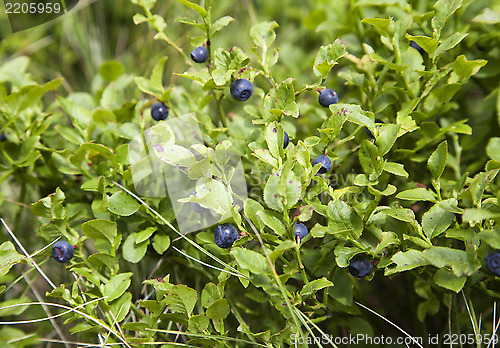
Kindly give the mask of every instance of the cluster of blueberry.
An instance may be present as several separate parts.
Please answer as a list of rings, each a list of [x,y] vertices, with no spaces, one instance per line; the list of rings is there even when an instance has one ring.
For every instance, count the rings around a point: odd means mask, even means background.
[[[233,244],[240,237],[236,227],[229,223],[224,223],[215,227],[214,234],[214,241],[217,246],[221,248],[231,248]],[[367,276],[372,270],[372,264],[365,254],[358,254],[351,258],[348,267],[349,273],[355,277],[360,278]],[[234,81],[230,87],[230,93],[233,98],[238,101],[245,101],[249,99],[253,93],[253,85],[251,81],[242,78]],[[60,241],[55,243],[52,249],[52,256],[59,262],[67,262],[73,257],[74,251],[74,247],[66,241]],[[485,267],[492,274],[496,276],[500,276],[500,250],[493,250],[485,258]],[[336,92],[329,87],[320,92],[318,99],[319,104],[324,107],[329,107],[329,105],[338,103],[339,98]],[[162,102],[154,104],[151,108],[151,115],[154,120],[158,121],[165,120],[168,116],[169,108]],[[318,174],[325,174],[331,169],[332,163],[329,157],[325,155],[320,155],[312,161],[314,166],[321,164]],[[203,45],[194,49],[191,53],[192,60],[197,63],[204,63],[208,58],[209,52]],[[295,223],[294,228],[294,237],[300,241],[305,238],[309,232],[307,226],[302,223]],[[288,133],[284,132],[284,139],[283,148],[286,149],[290,141]],[[412,41],[409,46],[416,49],[422,54],[423,50],[419,45]],[[368,137],[374,139],[374,134],[366,127],[366,133]],[[0,133],[0,142],[6,139],[4,133]],[[383,121],[376,119],[375,124],[383,124]],[[194,208],[202,208],[197,204],[192,204]]]

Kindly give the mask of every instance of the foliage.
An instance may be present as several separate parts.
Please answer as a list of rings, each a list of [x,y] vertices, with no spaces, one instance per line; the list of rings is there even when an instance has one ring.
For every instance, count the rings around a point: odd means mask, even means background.
[[[86,76],[34,73],[44,63],[52,70],[64,69],[59,56],[53,66],[46,57],[18,55],[0,64],[0,124],[7,140],[0,142],[0,204],[6,233],[0,249],[0,314],[7,321],[21,320],[33,321],[62,308],[68,311],[63,322],[45,321],[38,327],[2,325],[0,337],[14,347],[33,345],[56,326],[60,340],[70,333],[80,342],[117,343],[131,347],[152,343],[182,342],[187,346],[288,346],[295,337],[358,335],[395,337],[401,333],[363,309],[362,302],[417,337],[448,333],[492,333],[491,309],[498,294],[498,280],[484,269],[484,258],[491,249],[500,249],[499,227],[500,115],[498,8],[492,1],[335,1],[307,1],[299,6],[247,0],[243,8],[211,1],[160,4],[153,0],[131,0],[137,13],[127,29],[136,34],[148,28],[147,38],[133,43],[122,60],[118,55],[98,60],[80,41]],[[217,248],[213,241],[213,227],[187,235],[180,233],[169,195],[142,198],[134,185],[128,144],[155,124],[149,116],[150,106],[161,101],[170,108],[169,119],[189,114],[196,115],[204,139],[198,151],[229,150],[241,156],[249,195],[242,205],[221,209],[221,222],[230,222],[239,228],[241,238],[229,250]],[[61,238],[75,245],[75,257],[66,265],[50,259],[50,244]],[[374,267],[367,279],[357,279],[348,274],[349,260],[359,253],[369,256]],[[238,77],[252,80],[255,89],[249,101],[238,102],[230,97],[229,87]],[[341,101],[324,108],[318,104],[318,92],[326,87],[335,89]],[[219,194],[188,198],[190,203],[215,210],[220,204]],[[210,55],[205,64],[194,64],[186,53],[205,43]],[[325,153],[333,162],[333,170],[321,176],[311,160]],[[294,239],[294,223],[301,220],[311,232],[302,240]],[[183,167],[202,172],[206,163],[192,155]],[[49,304],[42,308],[32,304],[30,287],[37,301]],[[290,136],[290,145],[283,150],[284,131]],[[60,35],[67,22],[59,23],[53,35]],[[6,52],[13,41],[5,41],[0,52]],[[185,149],[178,149],[175,154],[185,159]],[[156,148],[153,155],[169,162]],[[423,53],[409,46],[416,41]],[[74,92],[65,81],[81,88]]]

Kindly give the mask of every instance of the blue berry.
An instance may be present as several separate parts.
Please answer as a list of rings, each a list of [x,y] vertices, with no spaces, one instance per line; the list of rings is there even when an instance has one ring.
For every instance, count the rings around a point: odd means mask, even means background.
[[[338,103],[339,99],[338,95],[337,94],[334,90],[327,88],[320,93],[318,100],[320,105],[324,107],[328,107],[330,104],[334,104]]]
[[[492,274],[496,276],[500,276],[500,250],[494,250],[487,254],[485,258],[485,266],[488,271]]]
[[[331,169],[332,164],[330,158],[325,155],[319,155],[313,162],[313,166],[318,165],[316,164],[321,164],[321,168],[319,169],[318,173],[323,174],[327,172]]]
[[[423,55],[425,51],[424,50],[423,48],[414,41],[410,41],[410,47],[414,48],[415,49],[422,55]]]
[[[289,143],[289,136],[285,131],[284,133],[284,141],[283,148],[286,149],[288,147]]]
[[[69,242],[65,241],[57,241],[53,246],[52,251],[52,255],[55,260],[62,263],[67,262],[73,257],[74,253],[74,248]]]
[[[225,224],[218,225],[215,229],[214,234],[214,240],[215,244],[221,248],[230,248],[232,245],[239,237],[238,231],[236,229],[232,224],[225,223]]]
[[[206,61],[208,57],[208,50],[203,46],[202,46],[195,48],[191,53],[191,57],[194,62],[198,63],[202,63]]]
[[[230,92],[233,98],[239,101],[245,101],[249,99],[253,92],[253,85],[249,80],[245,79],[237,79],[231,84],[230,88]]]
[[[366,127],[365,126],[365,130],[368,137],[372,139],[376,139],[375,138],[372,132]],[[375,119],[375,124],[380,123],[384,124],[382,123],[384,122],[378,119]]]
[[[0,133],[0,141],[5,141],[7,139],[4,132]]]
[[[162,103],[155,103],[151,108],[151,115],[153,119],[157,121],[164,120],[166,119],[168,115],[169,109],[167,106]]]
[[[295,238],[299,237],[301,239],[305,238],[309,232],[306,226],[302,223],[295,223],[295,229],[294,234]]]
[[[361,254],[358,254],[351,258],[348,268],[349,273],[355,277],[360,278],[367,276],[371,271],[372,270],[372,266],[369,260],[366,256]]]

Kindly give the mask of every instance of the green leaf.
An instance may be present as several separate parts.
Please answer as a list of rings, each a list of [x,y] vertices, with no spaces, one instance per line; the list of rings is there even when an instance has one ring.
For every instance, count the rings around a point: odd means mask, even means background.
[[[176,18],[176,22],[177,22],[190,25],[195,26],[202,30],[204,32],[206,32],[206,24],[197,20],[191,19],[193,18],[183,17],[180,17]]]
[[[352,281],[347,272],[346,269],[336,268],[331,279],[335,279],[334,287],[329,289],[329,293],[331,297],[340,303],[346,306],[351,306],[353,299],[353,286]]]
[[[103,291],[102,290],[104,296],[108,296],[106,300],[108,303],[120,297],[127,290],[131,283],[130,279],[133,274],[129,272],[125,273],[118,274],[110,279],[104,286]]]
[[[153,235],[154,232],[156,232],[157,228],[153,227],[149,227],[139,232],[136,238],[136,243],[140,243],[144,241],[149,240],[150,236]]]
[[[264,256],[258,253],[248,249],[236,248],[231,251],[231,253],[236,259],[238,265],[245,269],[246,269],[255,274],[265,274],[269,273],[269,266]]]
[[[465,211],[463,215],[463,221],[475,222],[490,219],[496,219],[500,218],[500,212],[495,212],[482,208],[468,208],[470,209],[465,209]]]
[[[36,215],[49,218],[59,219],[63,219],[66,215],[64,206],[63,205],[65,198],[64,192],[63,192],[57,187],[55,193],[52,194],[31,205],[31,212]]]
[[[323,226],[317,223],[311,230],[310,232],[313,238],[320,238],[324,237],[325,234],[332,232],[332,230],[327,226]]]
[[[481,11],[479,15],[478,15],[472,19],[472,22],[490,24],[495,24],[500,23],[500,14],[498,11],[496,12],[490,9],[491,8],[486,8]]]
[[[247,217],[255,224],[260,231],[264,228],[264,224],[257,214],[260,211],[264,210],[264,208],[261,204],[254,200],[250,198],[249,197],[246,201],[245,199],[244,208],[244,212]]]
[[[159,233],[155,234],[155,235],[153,239],[153,247],[156,252],[161,255],[162,254],[169,248],[170,244],[170,236]]]
[[[388,37],[393,35],[389,34],[394,31],[394,22],[392,19],[376,18],[365,18],[360,21],[363,23],[369,24],[375,27],[378,33]]]
[[[280,193],[278,191],[278,187],[280,180],[280,175],[277,173],[271,173],[265,186],[264,191],[264,200],[267,206],[272,209],[280,212],[284,212],[284,207],[282,201]]]
[[[25,109],[33,106],[37,104],[41,97],[49,91],[56,89],[60,86],[63,80],[62,78],[57,78],[46,83],[40,86],[38,85],[30,85],[21,87],[18,92],[14,92],[7,96],[6,103],[10,110],[12,114],[18,113]]]
[[[464,276],[456,277],[452,272],[444,268],[442,268],[435,273],[433,277],[434,282],[439,286],[453,291],[457,293],[462,289],[468,277]]]
[[[402,272],[416,268],[422,266],[428,265],[429,263],[427,259],[423,255],[421,251],[415,250],[412,249],[406,252],[398,251],[391,259],[397,266],[392,268],[386,267],[384,273],[387,276],[393,274]]]
[[[406,38],[411,41],[414,41],[428,53],[431,54],[435,51],[438,45],[438,41],[432,38],[425,36],[413,36],[406,34]]]
[[[444,25],[447,20],[457,9],[461,7],[462,3],[462,0],[438,0],[434,5],[436,12],[434,17],[431,22],[432,26],[437,32],[438,38],[439,38],[442,29]]]
[[[157,92],[158,93],[163,93],[164,91],[163,82],[162,84],[163,76],[163,72],[165,63],[168,57],[166,56],[164,57],[163,57],[158,61],[153,69],[150,80],[150,84],[153,90]]]
[[[254,149],[252,155],[256,157],[261,160],[261,161],[270,165],[274,168],[276,169],[279,167],[278,164],[278,160],[274,157],[272,156],[270,151],[266,149]]]
[[[207,11],[202,7],[197,4],[194,3],[187,0],[177,0],[177,1],[194,10],[203,18],[207,15]]]
[[[213,303],[222,297],[218,290],[216,285],[214,283],[208,282],[210,283],[207,283],[202,291],[201,296],[201,302],[202,306],[206,308],[210,307]]]
[[[295,248],[297,245],[295,241],[289,239],[282,242],[268,255],[273,263],[286,251]]]
[[[396,124],[387,124],[379,128],[378,137],[376,140],[377,147],[379,148],[379,153],[382,157],[389,152],[394,144],[398,136],[399,131],[402,125]]]
[[[379,254],[386,249],[389,245],[398,244],[399,244],[399,239],[397,235],[395,233],[391,232],[382,232],[381,235],[382,235],[382,239],[377,245],[374,253],[377,255],[378,254]]]
[[[230,16],[223,16],[213,23],[212,24],[210,28],[210,37],[211,37],[234,20],[235,19]]]
[[[296,217],[297,219],[298,220],[304,222],[309,221],[312,217],[314,210],[314,209],[313,205],[307,205],[303,206],[299,206],[296,210],[292,216],[292,219]]]
[[[108,159],[113,166],[118,169],[120,166],[114,155],[113,151],[109,148],[101,144],[93,143],[85,143],[81,144],[80,148],[72,157],[72,159],[80,159],[86,152],[91,157],[97,154],[101,155]],[[80,163],[75,163],[76,166]]]
[[[422,254],[426,259],[429,263],[438,268],[451,267],[455,275],[460,276],[460,271],[464,269],[464,265],[467,266],[467,254],[465,251],[444,247],[434,246],[425,250],[424,250]]]
[[[495,249],[500,249],[500,229],[498,228],[494,228],[496,229],[492,229],[484,230],[477,234],[476,237],[477,239],[486,243],[491,247]]]
[[[206,314],[210,319],[215,320],[221,321],[226,318],[229,314],[230,312],[230,308],[228,303],[226,299],[222,298],[221,298],[212,303],[206,310]]]
[[[428,190],[424,188],[414,188],[416,189],[411,189],[403,191],[397,194],[396,197],[398,199],[408,200],[423,201],[428,201],[435,202],[436,200],[435,196]]]
[[[374,188],[372,185],[368,185],[368,191],[374,195],[378,195],[387,196],[393,195],[397,190],[397,189],[394,185],[388,184],[387,183],[387,187],[382,191],[379,190]]]
[[[130,308],[132,304],[131,301],[132,297],[132,293],[126,292],[128,293],[123,294],[120,298],[114,301],[110,305],[110,312],[113,313],[114,318],[116,321],[118,323],[124,320],[125,318],[129,313]]]
[[[328,107],[331,110],[332,114],[322,127],[321,132],[322,132],[328,135],[330,139],[337,137],[340,133],[344,124],[347,120],[348,116],[347,112],[343,112],[344,108],[336,104],[332,104]]]
[[[143,7],[146,9],[150,9],[156,4],[156,0],[131,0],[132,2],[133,3]]]
[[[457,206],[457,199],[448,199],[448,200],[439,202],[432,207],[423,215],[422,220],[422,227],[426,235],[430,238],[436,237],[448,229],[452,222],[455,214],[445,209],[447,205]]]
[[[384,171],[391,173],[395,175],[401,176],[407,178],[408,178],[409,175],[404,168],[404,166],[402,164],[393,162],[386,162],[384,166]]]
[[[123,191],[118,191],[112,195],[109,199],[108,207],[107,208],[110,212],[120,216],[129,216],[133,214],[138,210],[140,206],[136,200],[125,192]]]
[[[116,60],[111,60],[103,63],[99,68],[99,74],[108,82],[115,81],[118,77],[122,75],[124,68],[122,63]]]
[[[18,263],[22,260],[24,260],[24,257],[16,252],[14,245],[10,242],[5,242],[0,245],[0,276],[4,276],[10,269],[10,268]]]
[[[138,24],[142,23],[147,22],[147,17],[146,17],[143,15],[138,13],[133,16],[133,20],[134,24],[138,25]],[[135,0],[132,0],[132,2],[135,2]]]
[[[205,315],[203,314],[199,314],[201,315],[193,315],[193,316],[189,318],[189,322],[188,327],[189,332],[200,333],[200,334],[204,332],[208,327],[210,323],[210,319]]]
[[[342,113],[348,117],[348,121],[359,125],[367,127],[373,134],[375,125],[373,118],[373,114],[370,112],[362,110],[360,106],[355,104],[333,104],[329,106],[329,107],[332,112],[338,113]]]
[[[165,298],[165,302],[169,309],[177,313],[182,313],[190,317],[192,313],[198,299],[198,295],[195,289],[190,288],[183,284],[172,286]]]
[[[266,128],[265,135],[265,139],[267,143],[269,151],[274,158],[279,159],[281,158],[283,145],[279,140],[278,134],[283,131],[282,126],[272,121]]]
[[[145,256],[149,242],[149,239],[141,241],[142,242],[137,242],[137,239],[140,233],[133,233],[128,236],[123,244],[122,249],[122,254],[124,259],[130,262],[135,263],[139,262]]]
[[[489,157],[494,160],[498,162],[500,162],[500,137],[492,137],[488,142],[486,149],[486,152]],[[499,111],[500,113],[500,108]]]
[[[85,236],[96,239],[100,239],[105,238],[112,244],[117,234],[117,224],[108,220],[96,219],[85,222],[82,226],[82,231]]]
[[[321,46],[316,57],[314,62],[314,66],[313,70],[315,75],[321,78],[326,78],[329,73],[333,67],[337,64],[337,60],[347,55],[346,47],[346,43],[339,39],[337,39],[331,44]]]
[[[333,230],[334,233],[341,233],[352,232],[352,236],[356,239],[360,237],[363,231],[363,222],[360,216],[351,207],[341,200],[336,199],[330,202],[327,209],[328,227]]]
[[[434,53],[434,57],[437,57],[442,54],[451,49],[461,42],[464,38],[468,36],[468,33],[463,33],[457,32],[452,34],[444,40],[441,43],[437,48]]]
[[[481,68],[487,64],[487,61],[483,59],[469,61],[464,55],[459,55],[456,59],[452,64],[453,72],[459,77],[455,80],[453,76],[450,80],[453,82],[454,80],[461,81],[470,77],[478,72]]]
[[[447,142],[446,140],[442,142],[432,154],[427,162],[427,165],[432,174],[434,179],[436,180],[440,178],[445,168],[447,161],[448,152],[447,147]]]
[[[372,174],[379,174],[382,164],[378,148],[371,142],[366,139],[362,141],[360,149],[358,151],[359,160],[362,167],[365,173],[369,175]]]
[[[250,30],[250,34],[256,46],[260,48],[265,52],[267,51],[269,46],[275,41],[276,35],[274,29],[280,26],[274,20],[269,22],[264,22],[253,25]]]
[[[106,266],[107,268],[112,269],[117,265],[118,261],[117,257],[104,253],[94,253],[88,257],[89,262],[98,267]]]
[[[182,170],[191,169],[197,162],[195,157],[191,151],[182,146],[177,145],[173,144],[163,143],[162,144],[158,144],[153,147],[154,153],[163,161]]]
[[[331,287],[335,285],[330,281],[324,277],[323,278],[317,279],[314,280],[303,286],[303,287],[300,292],[301,297],[306,297],[315,294],[317,291],[327,287]]]
[[[29,58],[25,56],[19,56],[8,60],[4,60],[0,66],[0,82],[10,81],[15,89],[19,89],[23,86],[32,84],[36,83],[30,78],[30,74],[26,71],[28,67],[29,63]]]
[[[261,220],[262,222],[274,231],[277,235],[284,236],[286,231],[285,232],[285,227],[281,221],[270,213],[270,212],[263,210],[259,210],[256,214]]]
[[[279,115],[283,114],[297,118],[299,115],[299,110],[297,105],[295,101],[295,94],[293,84],[293,78],[289,78],[280,83],[277,90],[275,95],[266,96],[266,102],[269,103],[271,102],[271,106],[269,110],[270,113]]]

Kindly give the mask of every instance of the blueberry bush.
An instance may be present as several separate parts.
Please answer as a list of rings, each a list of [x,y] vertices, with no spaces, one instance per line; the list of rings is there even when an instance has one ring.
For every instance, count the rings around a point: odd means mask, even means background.
[[[227,347],[346,346],[335,338],[358,336],[424,338],[405,345],[384,343],[379,346],[444,346],[446,337],[457,346],[489,346],[497,330],[496,302],[499,297],[500,198],[500,7],[494,0],[418,0],[260,1],[188,1],[124,0],[89,3],[46,25],[8,37],[0,43],[0,341],[3,347],[94,345],[98,346]],[[169,194],[146,197],[136,188],[128,144],[152,129],[168,140],[163,124],[184,115],[195,115],[203,137],[194,152],[231,151],[241,158],[248,197],[222,209],[223,191],[192,191],[182,203],[190,203],[198,215],[205,211],[219,212],[217,224],[189,233],[181,233]],[[214,190],[222,180],[212,167],[185,149],[174,154],[193,180],[207,174]],[[156,147],[148,156],[169,158]],[[437,334],[440,340],[431,344],[427,338]],[[215,155],[212,163],[225,160]]]

